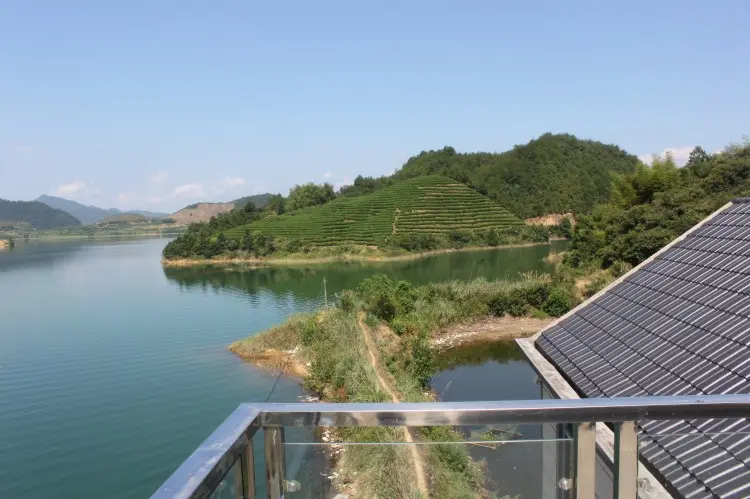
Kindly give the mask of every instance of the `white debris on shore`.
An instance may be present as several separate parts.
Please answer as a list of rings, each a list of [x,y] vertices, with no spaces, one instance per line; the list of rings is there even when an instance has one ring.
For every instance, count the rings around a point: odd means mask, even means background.
[[[458,345],[462,343],[464,339],[470,338],[478,334],[478,331],[468,331],[459,333],[446,335],[442,337],[436,339],[432,341],[432,346],[439,348],[449,348]]]
[[[329,458],[334,462],[339,458],[344,451],[344,445],[337,445],[335,436],[333,428],[326,427],[321,430],[321,440],[329,445],[326,446],[326,451]],[[322,475],[331,480],[335,480],[339,475],[335,470],[329,475],[323,473]]]

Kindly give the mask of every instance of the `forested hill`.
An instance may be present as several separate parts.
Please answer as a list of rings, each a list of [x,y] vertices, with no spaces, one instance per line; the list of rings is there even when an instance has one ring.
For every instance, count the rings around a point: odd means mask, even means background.
[[[27,224],[36,229],[46,229],[70,226],[76,226],[81,225],[80,221],[71,215],[61,210],[53,208],[43,203],[35,201],[11,201],[0,199],[0,227],[11,226],[22,224]]]
[[[574,233],[572,249],[565,255],[566,262],[575,267],[610,267],[623,262],[630,265],[637,265],[732,198],[750,196],[750,143],[730,146],[722,153],[710,155],[698,147],[693,151],[687,164],[679,169],[671,158],[656,159],[651,166],[640,165],[634,173],[614,177],[611,202],[596,207],[590,214],[580,217]]]
[[[450,146],[437,151],[423,152],[409,159],[401,169],[393,175],[396,180],[427,175],[443,175],[464,183],[486,195],[511,212],[523,218],[527,218],[551,213],[571,212],[584,212],[609,199],[611,172],[626,173],[634,171],[638,161],[637,157],[627,153],[618,147],[591,140],[582,140],[568,134],[546,134],[503,153],[458,153]]]
[[[475,191],[449,178],[437,176],[423,176],[404,180],[370,194],[350,197],[339,197],[329,201],[324,197],[285,213],[257,209],[252,205],[215,216],[207,223],[192,223],[187,232],[168,244],[163,252],[166,259],[201,257],[206,258],[222,255],[234,258],[264,257],[274,253],[307,253],[324,248],[337,247],[350,252],[354,246],[399,249],[409,251],[426,251],[443,248],[460,248],[468,246],[495,246],[514,243],[546,241],[549,234],[543,229],[525,227],[521,220]],[[286,206],[296,206],[304,200],[302,194],[334,194],[331,185],[318,190],[312,185],[294,187]]]

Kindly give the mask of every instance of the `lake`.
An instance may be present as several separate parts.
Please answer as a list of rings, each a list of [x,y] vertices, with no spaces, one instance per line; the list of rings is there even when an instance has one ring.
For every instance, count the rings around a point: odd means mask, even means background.
[[[514,278],[519,272],[547,270],[543,259],[552,249],[564,249],[565,241],[548,246],[443,254],[419,260],[374,264],[341,264],[306,267],[233,270],[184,268],[162,269],[159,255],[167,239],[93,241],[19,242],[14,250],[0,254],[0,497],[29,498],[47,497],[66,498],[96,497],[129,498],[149,496],[192,451],[242,401],[295,401],[301,392],[296,381],[282,377],[273,393],[269,393],[276,377],[244,363],[225,349],[229,343],[277,324],[294,312],[314,309],[324,303],[324,282],[329,298],[374,273],[385,272],[417,284],[469,277]],[[483,394],[459,388],[464,369],[497,369],[507,365],[516,370],[500,373],[524,378],[523,383],[504,383],[512,392],[501,391],[496,385],[486,398],[537,398],[530,369],[521,362],[480,361],[476,365],[467,360],[447,367],[432,380],[437,392],[453,379],[444,396],[455,401],[463,393]]]

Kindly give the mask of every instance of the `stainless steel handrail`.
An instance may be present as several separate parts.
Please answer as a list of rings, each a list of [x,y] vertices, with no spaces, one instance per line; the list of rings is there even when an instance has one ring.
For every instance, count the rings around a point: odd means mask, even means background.
[[[750,409],[750,395],[605,398],[469,402],[411,403],[291,403],[247,404],[260,410],[261,426],[414,426],[481,425],[503,423],[569,423],[591,421],[614,423],[635,420],[649,420],[745,417]]]
[[[257,429],[267,428],[270,435],[283,435],[283,426],[321,427],[332,426],[438,426],[483,425],[503,423],[578,423],[577,430],[586,446],[578,449],[590,457],[594,422],[623,423],[648,420],[750,417],[750,395],[717,395],[711,396],[650,397],[582,399],[558,399],[513,401],[423,403],[341,403],[241,404],[189,457],[153,495],[152,499],[208,497],[238,460],[247,474],[253,475],[252,457],[246,450]],[[266,448],[266,455],[277,462],[268,463],[267,470],[277,497],[283,476],[283,450]],[[590,475],[594,464],[581,461],[577,472],[581,477]],[[254,476],[245,476],[245,497],[254,497],[250,483]],[[265,445],[282,445],[282,441],[268,437]],[[631,485],[629,479],[619,477],[624,491]],[[633,447],[631,436],[627,447]],[[631,465],[621,469],[632,469]]]

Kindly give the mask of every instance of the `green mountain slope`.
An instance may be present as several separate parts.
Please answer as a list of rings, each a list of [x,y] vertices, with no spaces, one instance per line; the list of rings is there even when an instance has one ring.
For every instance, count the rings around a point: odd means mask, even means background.
[[[22,224],[27,224],[36,229],[46,229],[70,226],[76,226],[81,225],[80,221],[68,213],[51,207],[46,204],[36,201],[11,201],[0,199],[0,227]]]
[[[258,231],[281,238],[292,239],[316,245],[356,244],[361,245],[383,245],[389,236],[414,233],[439,235],[455,231],[483,230],[492,228],[501,229],[522,225],[521,221],[506,210],[470,188],[446,177],[436,176],[424,176],[396,183],[389,187],[368,195],[338,198],[324,205],[299,210],[278,216],[272,216],[226,231],[226,237],[240,240],[247,231]]]
[[[570,134],[546,134],[523,145],[519,145],[503,153],[457,153],[451,146],[438,151],[423,152],[409,159],[392,178],[403,179],[435,174],[447,176],[472,187],[523,218],[527,218],[552,213],[577,212],[587,211],[597,204],[609,200],[611,172],[622,173],[632,173],[638,163],[637,157],[629,154],[616,146],[589,140],[581,140]]]
[[[140,210],[129,210],[125,212],[118,209],[105,209],[90,205],[86,205],[70,200],[53,196],[43,195],[35,200],[57,209],[64,211],[75,217],[83,224],[92,224],[102,220],[106,217],[124,213],[133,213],[145,216],[151,218],[161,218],[167,214]]]
[[[240,198],[233,201],[235,209],[240,209],[244,207],[248,202],[252,202],[256,208],[260,209],[264,207],[267,203],[269,199],[274,194],[268,193],[261,194],[253,195]]]

